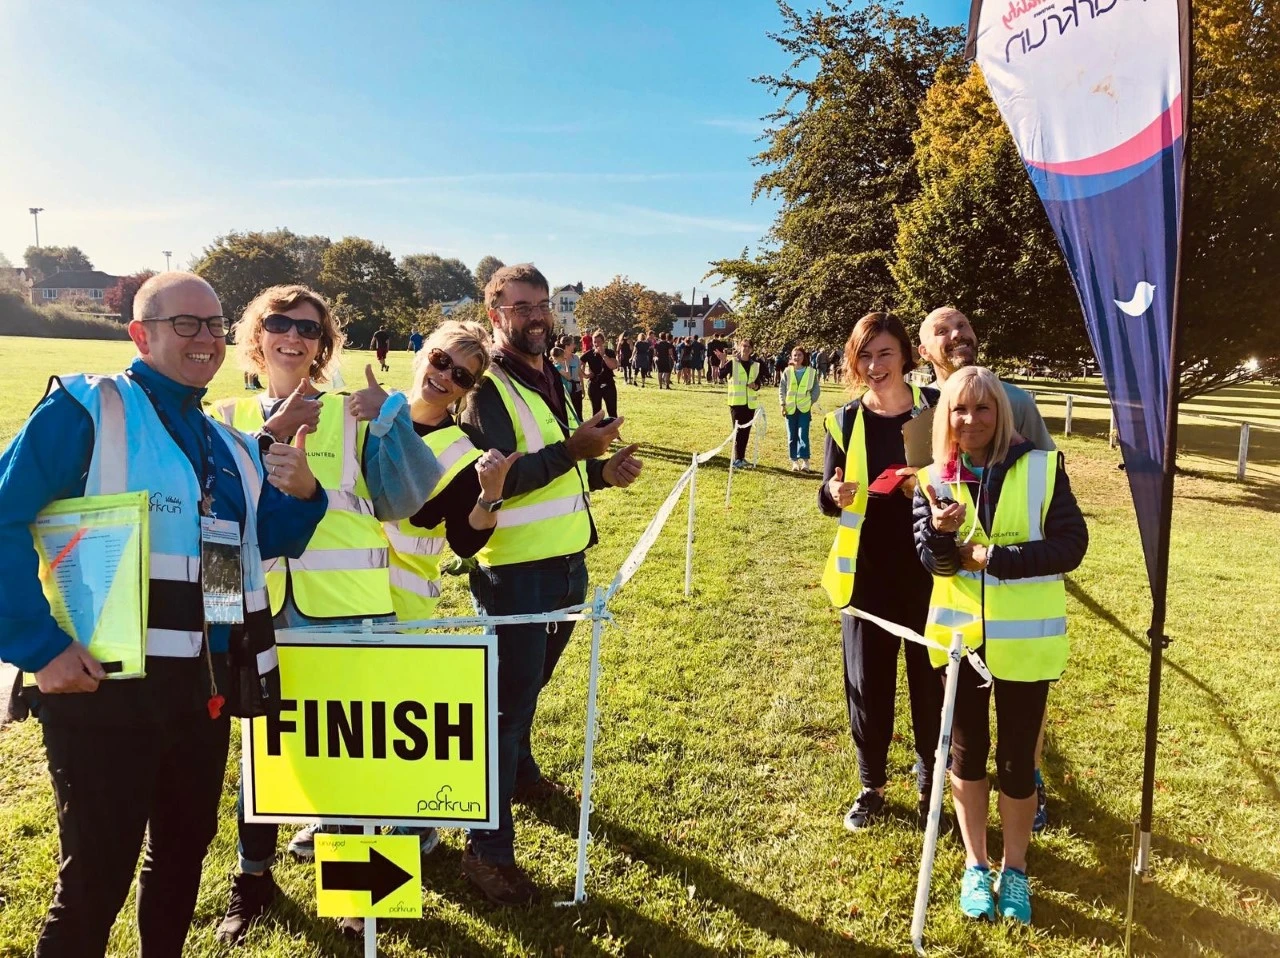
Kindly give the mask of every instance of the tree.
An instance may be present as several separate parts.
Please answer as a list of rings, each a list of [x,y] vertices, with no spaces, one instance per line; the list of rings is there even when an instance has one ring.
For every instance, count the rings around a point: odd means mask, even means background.
[[[924,17],[905,17],[897,0],[856,8],[850,0],[802,15],[778,0],[785,29],[770,35],[793,60],[784,73],[756,79],[782,102],[768,117],[767,146],[753,161],[767,170],[757,179],[754,196],[776,196],[781,205],[763,250],[753,257],[745,249],[739,258],[713,262],[711,273],[733,281],[746,330],[764,340],[843,341],[852,322],[865,312],[890,305],[898,293],[890,269],[897,234],[893,208],[913,198],[920,188],[911,162],[921,103],[936,71],[945,63],[959,63],[961,38],[958,28],[933,28]]]
[[[122,277],[117,282],[115,286],[105,292],[103,302],[108,310],[119,315],[122,323],[129,323],[133,317],[133,303],[139,288],[150,278],[155,275],[154,271],[149,270]]]
[[[604,287],[592,287],[585,290],[576,304],[575,315],[580,329],[585,332],[600,328],[611,339],[642,324],[640,308],[643,295],[647,292],[642,284],[632,282],[625,276],[617,275]]]
[[[37,274],[39,279],[45,279],[60,271],[93,270],[94,266],[86,254],[76,246],[59,247],[53,246],[40,247],[30,246],[25,251],[24,258],[27,268]]]
[[[319,281],[321,290],[335,304],[340,303],[348,321],[347,336],[357,344],[364,345],[382,322],[404,323],[405,310],[417,306],[413,282],[385,247],[359,237],[347,237],[325,250]]]
[[[419,303],[425,305],[435,302],[450,302],[469,296],[477,296],[475,280],[469,268],[457,258],[445,259],[436,254],[413,254],[401,258],[400,267],[409,277],[417,293]]]
[[[1280,27],[1257,0],[1207,0],[1196,5],[1195,38],[1197,54],[1183,258],[1181,396],[1185,399],[1260,375],[1273,375],[1280,364],[1280,328],[1270,317],[1274,271],[1280,260]],[[970,70],[943,69],[922,108],[914,163],[924,186],[920,196],[898,209],[898,252],[893,272],[902,289],[902,303],[915,314],[948,302],[973,315],[984,339],[985,361],[1000,364],[1027,360],[1073,369],[1090,351],[1079,305],[1054,234],[977,67]]]
[[[315,235],[307,236],[296,234],[285,227],[262,234],[266,241],[280,245],[295,261],[295,281],[314,289],[319,290],[319,276],[323,266],[323,255],[332,243],[327,236]]]
[[[477,291],[477,298],[483,295],[485,288],[493,274],[505,265],[501,260],[494,256],[486,254],[477,264],[474,271],[474,284]]]
[[[259,292],[272,285],[299,282],[299,269],[296,261],[279,237],[259,232],[238,233],[233,232],[216,238],[204,251],[193,267],[193,271],[208,281],[220,298],[224,314],[234,320],[239,318],[248,304]]]
[[[641,292],[637,305],[637,312],[640,326],[656,332],[670,332],[676,318],[672,307],[677,300],[676,297],[650,289],[646,289]]]

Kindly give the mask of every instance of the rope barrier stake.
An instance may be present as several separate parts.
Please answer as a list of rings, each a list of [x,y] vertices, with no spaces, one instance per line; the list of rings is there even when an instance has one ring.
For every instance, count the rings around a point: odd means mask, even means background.
[[[587,869],[587,853],[590,837],[589,826],[592,809],[593,762],[597,723],[598,691],[600,664],[600,649],[605,610],[604,590],[597,585],[594,594],[585,738],[585,743],[579,824],[577,864],[573,901],[564,904],[582,905],[587,899],[585,884]]]
[[[687,599],[691,594],[693,567],[695,507],[696,499],[696,480],[698,464],[698,458],[696,454],[692,458],[691,475],[688,492],[688,521],[685,566],[685,573],[684,594]]]
[[[923,937],[932,874],[940,828],[942,804],[947,774],[947,757],[949,752],[963,642],[963,633],[955,630],[948,654],[948,660],[942,716],[942,725],[936,752],[928,818],[924,841],[911,929],[912,944],[917,955],[924,956]]]

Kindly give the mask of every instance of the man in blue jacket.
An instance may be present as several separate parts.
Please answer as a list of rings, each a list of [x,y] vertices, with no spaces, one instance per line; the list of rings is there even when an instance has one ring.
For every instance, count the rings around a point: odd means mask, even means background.
[[[141,953],[149,958],[180,957],[195,905],[203,859],[216,830],[231,724],[218,689],[226,690],[228,643],[263,628],[260,558],[300,555],[326,509],[326,499],[307,466],[304,448],[276,443],[265,449],[207,418],[200,401],[225,356],[226,321],[213,288],[194,274],[164,273],[139,289],[129,332],[139,354],[124,374],[111,377],[68,376],[39,404],[0,461],[0,656],[36,678],[22,697],[40,721],[57,803],[61,859],[54,899],[35,953],[42,958],[104,955],[111,926],[127,894],[146,837],[137,901]],[[42,592],[29,525],[52,501],[94,494],[100,464],[110,459],[126,478],[126,490],[151,493],[151,553],[145,678],[111,681],[89,651],[59,627]],[[205,621],[200,569],[202,516],[239,525],[244,561],[244,626],[229,626]]]

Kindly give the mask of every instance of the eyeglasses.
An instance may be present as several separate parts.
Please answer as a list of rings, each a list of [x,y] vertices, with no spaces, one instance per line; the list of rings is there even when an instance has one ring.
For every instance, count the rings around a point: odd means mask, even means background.
[[[502,306],[496,307],[502,311],[512,311],[520,320],[528,320],[537,315],[549,317],[553,311],[553,305],[550,299],[534,303],[520,303],[510,306]]]
[[[469,390],[475,386],[477,381],[475,375],[463,367],[456,364],[448,353],[441,349],[433,348],[428,353],[428,361],[436,369],[442,371],[451,371],[451,377],[456,385],[465,390]]]
[[[168,317],[156,317],[143,319],[142,322],[169,322],[177,336],[185,338],[193,338],[199,334],[201,326],[205,326],[213,338],[222,338],[226,336],[228,331],[228,323],[225,316],[200,317],[189,315],[179,315]]]
[[[323,327],[319,322],[310,319],[290,317],[282,314],[270,314],[263,319],[263,327],[266,331],[276,334],[286,334],[292,326],[301,338],[309,340],[317,340],[321,338],[323,331]]]

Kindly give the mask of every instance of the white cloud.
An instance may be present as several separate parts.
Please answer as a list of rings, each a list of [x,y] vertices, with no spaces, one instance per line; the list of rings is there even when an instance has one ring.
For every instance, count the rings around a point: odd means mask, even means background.
[[[758,119],[722,118],[713,118],[699,121],[700,125],[723,129],[740,134],[759,135],[764,131],[764,122]]]

